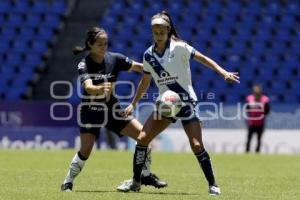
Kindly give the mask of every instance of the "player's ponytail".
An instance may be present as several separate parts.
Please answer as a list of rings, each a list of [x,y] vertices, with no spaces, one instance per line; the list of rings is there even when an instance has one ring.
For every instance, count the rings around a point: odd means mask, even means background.
[[[168,37],[173,39],[176,40],[180,40],[180,37],[177,31],[171,18],[171,17],[168,12],[164,10],[165,11],[163,11],[160,13],[168,17],[170,26],[170,31]]]
[[[83,46],[75,46],[72,50],[73,54],[76,55],[80,53],[82,53],[86,51],[90,50],[89,44],[93,44],[100,35],[105,34],[107,35],[106,31],[102,28],[97,27],[93,27],[87,31],[86,34],[85,45]]]

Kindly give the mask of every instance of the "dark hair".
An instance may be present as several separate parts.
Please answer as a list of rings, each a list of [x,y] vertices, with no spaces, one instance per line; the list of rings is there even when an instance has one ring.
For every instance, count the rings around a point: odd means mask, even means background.
[[[75,46],[72,51],[73,51],[73,54],[76,55],[85,51],[90,50],[88,43],[93,44],[99,36],[103,34],[107,34],[105,30],[103,28],[95,27],[91,27],[86,33],[85,45],[83,46]]]
[[[155,14],[152,18],[152,20],[156,18],[161,18],[167,21],[169,24],[170,31],[168,35],[168,38],[171,38],[175,40],[181,40],[181,39],[176,29],[175,28],[174,24],[171,18],[171,17],[167,11],[164,10],[159,13]]]

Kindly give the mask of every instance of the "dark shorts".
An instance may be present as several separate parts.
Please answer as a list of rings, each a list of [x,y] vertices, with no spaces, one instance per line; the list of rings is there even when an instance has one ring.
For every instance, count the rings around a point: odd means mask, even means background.
[[[248,133],[251,134],[255,133],[259,135],[261,135],[264,131],[264,126],[249,126],[248,129]]]
[[[110,104],[92,105],[94,106],[86,105],[82,105],[80,111],[80,115],[77,121],[79,125],[81,134],[87,133],[91,133],[96,135],[98,138],[101,127],[104,127],[112,131],[118,135],[120,137],[122,137],[121,131],[123,130],[132,119],[123,118],[119,113],[118,110],[121,110],[121,107],[117,101],[115,104]]]
[[[198,111],[196,110],[197,102],[188,102],[186,106],[182,107],[179,113],[174,117],[166,117],[162,116],[163,118],[170,119],[174,124],[179,118],[181,121],[183,126],[184,126],[192,122],[201,122],[200,118],[198,114]]]

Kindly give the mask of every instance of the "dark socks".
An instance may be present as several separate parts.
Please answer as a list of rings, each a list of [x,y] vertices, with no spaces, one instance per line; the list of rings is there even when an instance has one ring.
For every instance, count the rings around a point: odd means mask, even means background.
[[[140,182],[141,178],[141,174],[143,167],[144,167],[147,155],[147,146],[136,145],[134,156],[133,165],[133,170],[134,174],[133,178],[136,182]]]
[[[78,153],[77,153],[79,158],[84,161],[85,161],[89,158],[85,158],[80,152],[79,150]]]
[[[212,186],[217,186],[213,172],[211,161],[208,153],[204,150],[202,152],[195,154],[200,165],[208,182],[209,185]]]

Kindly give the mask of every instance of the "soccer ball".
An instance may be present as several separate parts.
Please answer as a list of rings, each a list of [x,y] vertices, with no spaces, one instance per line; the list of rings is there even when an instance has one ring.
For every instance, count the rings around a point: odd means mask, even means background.
[[[179,95],[176,93],[170,90],[168,90],[166,91],[158,97],[157,105],[157,109],[159,113],[163,116],[168,117],[173,117],[177,115],[180,111],[182,106],[182,103]]]

